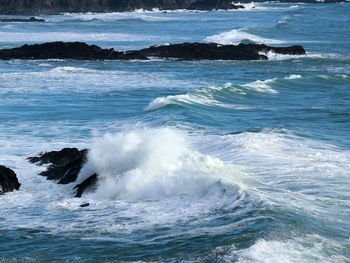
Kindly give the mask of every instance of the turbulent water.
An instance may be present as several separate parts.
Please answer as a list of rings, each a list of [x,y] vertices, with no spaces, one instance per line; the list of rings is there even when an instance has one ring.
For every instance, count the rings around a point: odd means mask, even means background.
[[[350,171],[350,4],[250,4],[242,11],[188,12],[147,12],[42,16],[46,23],[0,23],[0,48],[57,40],[80,41],[123,50],[141,48],[156,44],[202,41],[229,44],[249,41],[274,45],[303,45],[308,53],[303,56],[286,56],[268,53],[269,61],[196,61],[190,62],[171,60],[131,61],[0,61],[0,164],[8,166],[16,172],[22,185],[20,190],[0,197],[0,262],[316,262],[343,263],[350,262]],[[45,151],[56,150],[65,147],[89,148],[89,158],[77,180],[82,181],[92,171],[99,172],[101,179],[97,189],[80,199],[72,197],[74,184],[58,185],[38,175],[44,168],[27,163],[26,157]],[[89,201],[90,207],[78,206]]]

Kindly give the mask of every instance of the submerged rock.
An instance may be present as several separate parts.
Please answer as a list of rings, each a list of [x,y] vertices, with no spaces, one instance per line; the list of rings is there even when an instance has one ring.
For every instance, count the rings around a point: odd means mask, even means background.
[[[46,170],[40,173],[40,175],[44,176],[49,180],[55,180],[59,184],[67,184],[71,183],[76,182],[79,173],[85,162],[87,158],[87,149],[79,150],[76,148],[65,148],[59,151],[53,151],[44,153],[38,156],[27,158],[31,163],[35,163],[38,165],[42,165],[49,164]],[[95,185],[97,181],[97,175],[93,174],[81,183],[75,186],[74,189],[76,189],[76,197],[81,197],[85,190]]]
[[[0,18],[0,22],[45,22],[45,20],[44,19],[40,19],[35,17],[32,17],[28,18]]]
[[[273,47],[261,44],[222,45],[211,43],[188,43],[153,46],[141,50],[125,51],[116,51],[113,49],[103,49],[95,45],[91,45],[81,42],[52,42],[42,44],[26,45],[16,48],[0,50],[0,59],[8,60],[11,59],[26,59],[30,60],[47,59],[62,59],[85,60],[132,60],[136,59],[143,60],[147,60],[151,57],[179,59],[184,60],[264,60],[268,59],[266,55],[260,54],[271,51],[279,54],[300,55],[305,54],[305,50],[302,46],[280,47]]]
[[[20,184],[16,175],[14,171],[4,166],[0,165],[0,195],[1,195],[7,192],[11,192],[15,190],[19,190],[21,184]]]

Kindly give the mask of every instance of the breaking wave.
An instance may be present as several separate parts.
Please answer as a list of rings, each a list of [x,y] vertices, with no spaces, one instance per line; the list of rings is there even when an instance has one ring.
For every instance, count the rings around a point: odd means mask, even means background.
[[[256,35],[245,32],[241,29],[233,29],[233,30],[226,32],[207,37],[204,41],[216,43],[224,45],[234,44],[238,44],[242,42],[250,42],[262,44],[262,43],[267,44],[278,44],[285,43],[285,41],[281,40],[274,39],[261,37]]]
[[[118,199],[132,201],[143,200],[160,200],[164,198],[175,196],[200,196],[208,194],[222,194],[226,192],[225,184],[229,179],[228,174],[233,173],[219,159],[199,153],[191,148],[184,134],[177,130],[169,128],[161,128],[157,129],[145,129],[106,135],[94,141],[90,149],[87,162],[80,174],[78,180],[82,181],[93,173],[97,173],[101,181],[96,191],[91,194],[95,199]]]
[[[282,81],[291,80],[301,78],[301,76],[296,74],[291,74],[291,75],[281,79],[276,78],[264,80],[259,80],[245,84],[235,85],[231,83],[227,83],[221,86],[213,86],[195,89],[184,94],[175,95],[171,95],[154,99],[145,109],[147,111],[151,111],[159,109],[171,104],[182,105],[190,104],[191,105],[199,105],[211,107],[219,107],[243,110],[246,109],[250,109],[250,106],[239,104],[233,104],[225,102],[224,101],[227,97],[234,94],[245,95],[252,92],[276,94],[278,91],[272,87]]]

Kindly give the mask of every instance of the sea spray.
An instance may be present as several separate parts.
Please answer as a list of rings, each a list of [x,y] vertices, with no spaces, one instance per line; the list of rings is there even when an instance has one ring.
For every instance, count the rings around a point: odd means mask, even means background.
[[[88,160],[80,175],[78,180],[83,180],[93,172],[99,174],[99,185],[93,196],[97,199],[147,200],[156,200],[176,195],[200,195],[213,189],[223,190],[222,181],[227,170],[224,164],[217,158],[201,154],[190,147],[184,134],[177,130],[169,128],[160,128],[158,129],[145,129],[106,135],[94,141],[88,155]]]

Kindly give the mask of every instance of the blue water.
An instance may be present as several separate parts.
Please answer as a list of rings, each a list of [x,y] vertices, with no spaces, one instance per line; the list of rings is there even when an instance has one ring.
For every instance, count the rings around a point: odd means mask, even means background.
[[[231,44],[248,41],[276,45],[303,45],[308,53],[304,56],[287,56],[268,54],[270,61],[183,61],[169,60],[133,61],[0,61],[0,163],[15,170],[22,184],[21,190],[0,197],[0,262],[284,262],[350,262],[350,55],[350,4],[297,4],[249,4],[246,11],[182,12],[147,12],[42,16],[46,23],[0,23],[0,48],[15,47],[25,43],[38,43],[50,41],[81,41],[122,50],[136,49],[158,44],[201,41]],[[78,178],[82,181],[89,171],[99,172],[101,179],[97,189],[80,199],[72,198],[74,184],[64,186],[48,181],[38,175],[44,168],[29,164],[25,157],[64,147],[90,148],[89,159]],[[78,206],[88,201],[91,205],[85,209]]]

